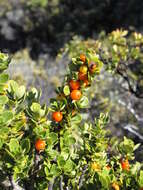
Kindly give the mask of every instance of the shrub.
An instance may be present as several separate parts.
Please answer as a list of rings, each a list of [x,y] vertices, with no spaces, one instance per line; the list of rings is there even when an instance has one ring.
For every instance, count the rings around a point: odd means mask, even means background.
[[[8,66],[10,62],[8,55],[0,53],[0,142],[0,170],[5,179],[9,179],[12,189],[36,189],[41,190],[46,189],[50,190],[55,189],[59,190],[80,189],[108,189],[112,189],[116,190],[121,189],[125,190],[130,189],[139,190],[143,185],[143,170],[141,170],[142,164],[134,161],[134,152],[139,145],[135,145],[133,141],[124,137],[123,141],[120,142],[114,139],[109,139],[106,131],[104,128],[107,123],[109,118],[107,114],[100,114],[99,118],[95,118],[94,123],[88,122],[82,122],[82,117],[80,110],[88,107],[88,100],[86,94],[95,77],[99,74],[103,64],[98,55],[88,51],[85,55],[81,55],[71,59],[73,60],[69,65],[67,74],[61,87],[56,89],[57,97],[50,100],[50,108],[45,105],[40,105],[39,101],[41,93],[34,88],[28,91],[13,80],[9,80],[7,75],[4,71]],[[86,75],[86,78],[79,78],[79,73]],[[88,81],[88,86],[84,85],[85,80]],[[96,69],[91,71],[91,66]],[[73,86],[73,81],[75,82]]]
[[[64,48],[60,50],[59,56],[63,55],[68,54],[69,58],[76,56],[81,53],[85,51],[88,47],[93,53],[95,52],[99,54],[100,58],[104,63],[105,67],[106,70],[121,77],[128,85],[128,90],[132,93],[137,97],[139,98],[143,98],[143,63],[142,65],[143,59],[143,34],[134,32],[130,33],[126,30],[120,30],[118,29],[106,35],[103,31],[98,37],[97,40],[92,39],[84,40],[83,39],[78,37],[79,36],[74,36],[72,40],[66,44]]]

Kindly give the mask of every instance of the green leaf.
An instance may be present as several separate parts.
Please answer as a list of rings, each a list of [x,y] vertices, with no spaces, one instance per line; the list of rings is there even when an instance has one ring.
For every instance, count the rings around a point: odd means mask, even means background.
[[[0,149],[1,149],[4,143],[4,141],[1,137],[0,139]]]
[[[32,103],[32,106],[30,107],[31,111],[33,111],[35,113],[39,113],[39,111],[41,108],[40,104],[36,103]]]
[[[8,91],[14,98],[19,100],[20,99],[24,96],[25,92],[25,86],[19,86],[18,83],[12,80],[10,80],[9,83]]]
[[[13,113],[9,111],[4,111],[0,116],[0,124],[2,124],[2,125],[7,123],[11,120],[13,119]]]
[[[65,139],[67,145],[70,145],[68,146],[75,144],[76,143],[76,139],[73,137],[71,136]]]
[[[50,139],[51,139],[53,144],[57,142],[58,138],[57,134],[53,132],[52,131],[49,135]]]
[[[83,117],[79,114],[77,114],[73,116],[70,121],[72,126],[74,124],[79,124],[81,122],[82,118]]]
[[[18,86],[17,82],[13,81],[15,80],[10,80],[9,82],[9,86],[8,91],[11,92],[16,93],[14,92],[18,91],[19,86]]]
[[[140,173],[139,180],[138,180],[140,187],[143,187],[143,170],[141,170]]]
[[[0,71],[2,71],[8,68],[8,66],[10,62],[10,60],[8,54],[5,54],[0,52]]]
[[[64,166],[64,170],[66,173],[70,173],[74,170],[75,164],[72,160],[68,159],[70,160],[67,160],[65,165]]]
[[[136,144],[134,147],[134,151],[138,149],[140,146],[140,144]]]
[[[45,167],[44,170],[47,177],[49,175],[49,171],[48,167]]]
[[[25,92],[25,86],[20,86],[15,92],[16,97],[19,99],[20,99],[24,96]]]
[[[102,187],[105,187],[103,188],[108,189],[110,180],[109,181],[109,177],[103,173],[100,173],[99,175],[99,179],[102,185]]]
[[[57,160],[58,166],[61,168],[63,168],[66,162],[63,156],[59,156]]]
[[[0,74],[0,83],[6,83],[8,81],[9,77],[9,75],[4,73]]]
[[[137,174],[141,167],[141,163],[137,162],[132,166],[131,171],[131,172],[133,175]]]
[[[30,149],[30,140],[28,139],[23,139],[21,142],[21,145],[22,149],[26,152],[24,153],[28,153]]]
[[[69,147],[60,148],[62,149],[61,152],[61,156],[65,159],[63,160],[67,160],[70,155],[70,152]],[[61,147],[62,147],[62,146],[61,145]]]
[[[120,152],[124,154],[131,153],[134,151],[134,142],[130,139],[126,139],[128,138],[124,137],[124,141],[119,144],[119,150],[122,151]]]
[[[56,164],[53,164],[50,170],[50,173],[54,176],[58,176],[60,174],[60,170],[57,166]]]
[[[70,89],[68,85],[67,85],[65,86],[64,87],[63,91],[66,97],[67,96],[70,94]]]
[[[13,138],[13,139],[10,140],[9,144],[9,148],[12,153],[16,154],[20,152],[20,148],[18,140]]]
[[[81,108],[87,108],[89,104],[89,101],[87,97],[86,96],[82,96],[82,97],[77,103],[78,107]]]
[[[8,122],[8,121],[13,119],[13,113],[9,111],[4,111],[6,112],[3,112],[1,117],[3,117],[4,122]]]
[[[7,103],[8,101],[8,97],[6,96],[0,96],[0,105],[3,105]]]
[[[48,159],[50,160],[54,160],[58,155],[59,154],[57,150],[52,149],[50,145],[49,145],[47,150],[46,148],[46,151],[48,155]]]
[[[1,138],[3,138],[8,135],[8,134],[10,130],[11,129],[5,126],[2,127],[1,125],[0,130],[0,134]],[[0,122],[1,124],[1,120]]]
[[[39,112],[40,117],[43,117],[45,114],[45,110],[44,109],[40,109]]]

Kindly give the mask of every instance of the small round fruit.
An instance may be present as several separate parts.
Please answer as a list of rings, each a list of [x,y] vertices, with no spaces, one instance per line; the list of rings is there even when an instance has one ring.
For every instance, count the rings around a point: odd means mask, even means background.
[[[74,100],[79,100],[80,99],[82,95],[80,90],[73,90],[70,94],[71,99]]]
[[[38,139],[35,143],[35,147],[37,151],[44,150],[46,145],[45,141],[40,139]]]
[[[87,80],[87,74],[86,74],[79,72],[78,75],[78,79],[81,80]]]
[[[88,68],[86,65],[82,65],[82,67],[81,65],[79,69],[80,73],[87,74]]]
[[[63,114],[59,111],[54,112],[52,114],[52,119],[56,122],[60,122],[63,118]]]
[[[121,163],[122,169],[128,171],[129,171],[130,166],[129,163],[128,159],[124,160],[122,160]]]
[[[72,90],[76,90],[80,88],[80,82],[78,81],[71,80],[70,83],[70,87]]]
[[[120,189],[119,185],[115,182],[112,184],[112,188],[115,190],[120,190]]]
[[[95,162],[94,161],[91,165],[91,168],[95,171],[100,171],[101,169],[99,165],[100,164],[98,164]]]
[[[85,63],[86,59],[86,56],[83,54],[80,55],[80,60]]]
[[[85,87],[89,86],[89,82],[86,78],[83,82],[84,87]]]
[[[94,74],[97,68],[96,64],[94,63],[92,63],[89,68],[90,73],[93,74]]]

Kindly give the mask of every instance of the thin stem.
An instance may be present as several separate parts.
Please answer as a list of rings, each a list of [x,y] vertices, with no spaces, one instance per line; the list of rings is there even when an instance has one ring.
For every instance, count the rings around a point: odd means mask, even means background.
[[[49,190],[53,190],[54,180],[56,179],[53,179],[53,181],[49,182],[48,189]]]
[[[21,187],[14,181],[13,176],[9,176],[9,180],[12,188],[14,190],[23,190],[23,188]]]
[[[60,190],[63,190],[63,176],[61,176],[60,181]]]
[[[84,166],[82,173],[79,180],[79,189],[82,187],[84,179],[84,176],[86,172],[88,166],[86,166],[88,165]]]

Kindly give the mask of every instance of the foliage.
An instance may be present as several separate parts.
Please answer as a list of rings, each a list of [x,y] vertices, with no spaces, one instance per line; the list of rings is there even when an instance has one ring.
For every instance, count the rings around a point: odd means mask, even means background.
[[[132,93],[137,97],[139,98],[143,98],[143,50],[143,35],[140,33],[130,33],[126,30],[120,30],[118,29],[106,35],[104,32],[100,33],[99,38],[98,36],[97,40],[89,39],[84,41],[80,38],[76,36],[68,43],[65,46],[61,51],[63,54],[63,52],[68,54],[70,58],[79,54],[83,52],[88,48],[93,52],[94,52],[98,53],[105,66],[105,69],[114,74],[118,74],[128,85],[128,90]]]
[[[49,108],[45,105],[40,105],[39,100],[41,93],[34,88],[27,92],[25,88],[14,81],[8,79],[8,75],[3,71],[8,67],[9,59],[7,55],[0,53],[0,64],[1,68],[0,81],[0,156],[0,168],[3,175],[8,176],[13,188],[14,180],[18,187],[28,188],[41,190],[45,189],[89,189],[93,188],[100,189],[110,189],[117,184],[122,189],[139,189],[142,185],[142,164],[132,162],[134,159],[134,151],[140,145],[135,145],[132,140],[125,138],[120,142],[114,139],[107,138],[107,132],[104,128],[108,121],[108,115],[100,113],[100,117],[95,119],[95,123],[87,122],[82,122],[82,116],[79,110],[88,107],[88,101],[86,94],[94,78],[100,71],[103,63],[100,61],[99,56],[88,51],[85,58],[85,62],[82,61],[80,57],[72,58],[72,61],[69,65],[68,72],[61,87],[56,90],[58,96],[50,100],[51,103]],[[83,96],[78,100],[71,100],[70,93],[74,90],[70,88],[69,83],[72,80],[79,80],[80,84],[79,90]],[[84,86],[84,81],[78,79],[79,71],[82,65],[87,67],[86,75],[89,82],[89,86]],[[62,120],[57,122],[49,120],[46,115],[59,111],[63,115]],[[123,168],[121,163],[124,159],[130,161],[129,169]],[[93,73],[89,71],[92,64],[96,64],[96,69]],[[42,148],[35,146],[36,141],[42,142]]]
[[[141,32],[143,26],[141,25],[143,17],[142,14],[142,7],[143,3],[142,0],[123,1],[117,0],[114,3],[113,0],[88,0],[90,1],[80,0],[77,1],[69,0],[18,0],[20,1],[14,0],[0,0],[0,17],[1,21],[0,23],[1,31],[0,29],[1,43],[1,49],[6,50],[7,48],[10,52],[14,52],[20,49],[26,48],[30,46],[30,54],[32,51],[32,57],[37,58],[41,53],[46,52],[55,54],[63,44],[69,40],[74,35],[81,35],[85,37],[92,37],[97,35],[99,31],[105,30],[106,32],[110,32],[116,28],[123,27],[133,30],[136,29]],[[16,47],[15,44],[16,42],[18,42]]]

